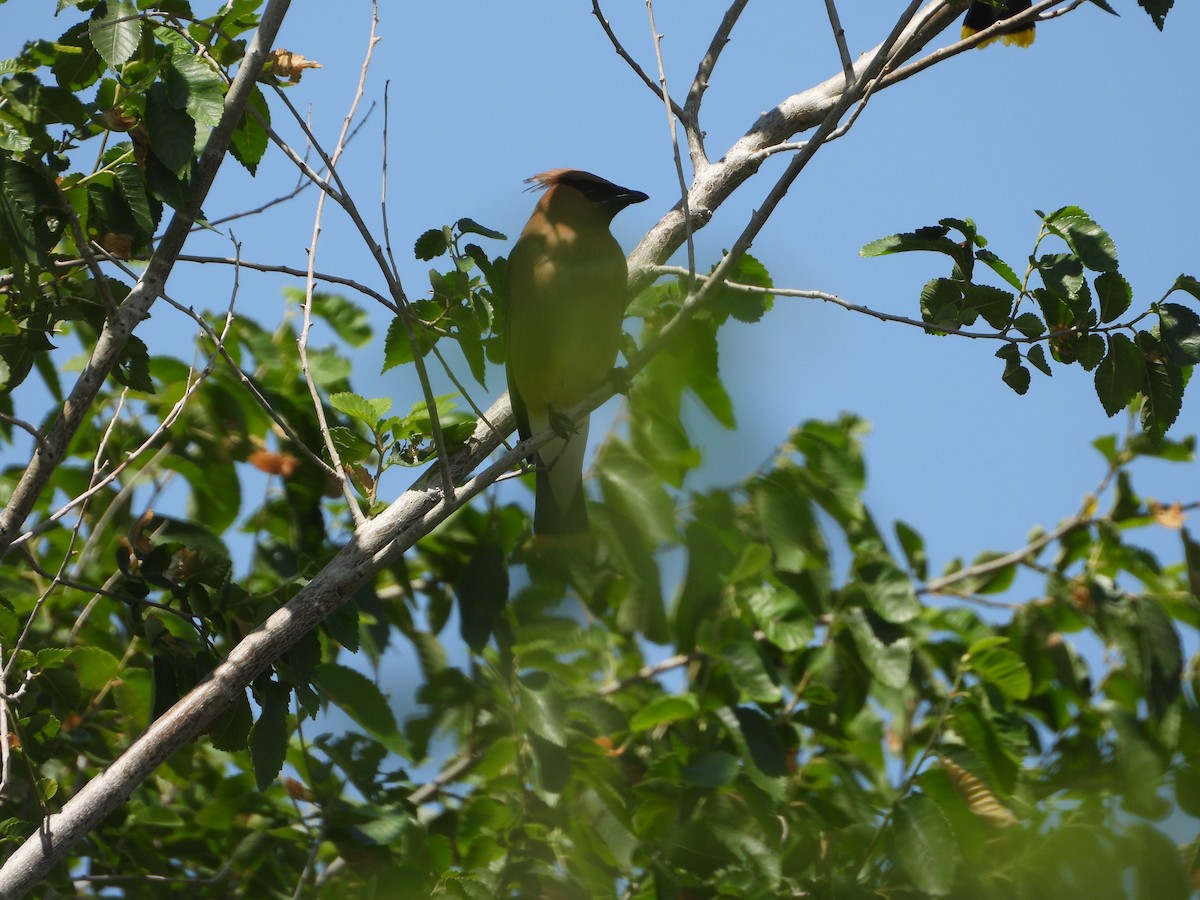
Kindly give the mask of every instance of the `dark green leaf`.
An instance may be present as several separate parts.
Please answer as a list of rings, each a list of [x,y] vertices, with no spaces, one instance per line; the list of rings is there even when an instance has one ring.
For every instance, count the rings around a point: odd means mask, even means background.
[[[994,355],[1005,360],[1005,366],[1002,376],[1003,381],[1019,395],[1025,394],[1030,386],[1031,376],[1029,370],[1020,362],[1021,358],[1019,350],[1015,344],[1006,344]]]
[[[1033,313],[1023,313],[1014,320],[1014,327],[1026,337],[1036,338],[1046,333],[1046,328],[1041,318]]]
[[[723,645],[718,654],[722,666],[728,673],[732,682],[738,689],[744,699],[762,703],[772,703],[781,700],[782,693],[778,685],[771,679],[761,655],[752,641],[739,641]]]
[[[1160,322],[1160,338],[1169,360],[1174,364],[1180,366],[1191,366],[1200,362],[1200,315],[1188,307],[1173,303],[1164,303],[1157,306]]]
[[[985,249],[980,249],[975,254],[976,258],[990,268],[1015,290],[1021,291],[1021,282],[1009,264],[992,252]]]
[[[1138,5],[1145,10],[1159,30],[1162,31],[1165,23],[1166,16],[1174,4],[1174,0],[1138,0]]]
[[[946,237],[950,228],[943,226],[931,226],[918,229],[914,232],[889,235],[864,245],[860,250],[860,256],[872,257],[901,252],[921,250],[940,252],[956,257],[960,254],[961,248],[956,242]]]
[[[894,526],[897,538],[904,553],[909,566],[915,577],[923,581],[928,578],[928,561],[923,539],[919,533],[905,522],[897,520]]]
[[[928,896],[945,896],[951,892],[959,855],[953,829],[937,804],[923,794],[912,794],[902,799],[895,807],[895,841],[898,859],[905,872],[919,890]]]
[[[259,697],[262,710],[250,733],[249,746],[257,786],[260,791],[266,790],[275,780],[282,768],[288,744],[288,731],[286,724],[290,695],[289,690],[272,681]]]
[[[443,255],[449,247],[448,239],[443,229],[430,229],[419,236],[414,245],[414,254],[417,260],[428,261]]]
[[[861,609],[856,608],[849,611],[846,617],[847,624],[863,662],[876,678],[887,687],[899,689],[908,683],[913,657],[911,643],[908,638],[901,638],[889,644],[882,641],[875,633]]]
[[[1064,238],[1084,266],[1097,272],[1115,272],[1117,268],[1117,255],[1115,245],[1111,237],[1079,207],[1069,206],[1058,210],[1044,219],[1050,230]]]
[[[977,673],[981,679],[995,687],[1010,700],[1026,700],[1033,686],[1030,671],[1018,654],[1005,647],[982,647],[976,652],[974,647],[970,650],[968,661],[971,669]]]
[[[1180,411],[1182,400],[1182,376],[1179,368],[1171,364],[1167,358],[1160,342],[1148,332],[1137,332],[1134,342],[1143,355],[1146,375],[1143,391],[1145,398],[1142,410],[1142,427],[1147,434],[1156,439],[1161,438],[1174,422]]]
[[[709,751],[698,754],[692,762],[680,768],[680,776],[683,783],[711,789],[717,789],[725,787],[731,783],[737,775],[739,770],[738,758],[730,753],[722,751]]]
[[[961,313],[962,292],[958,283],[952,279],[938,278],[930,281],[921,289],[920,304],[922,321],[947,328],[954,328],[962,324]]]
[[[461,635],[466,644],[476,653],[480,653],[490,638],[496,623],[507,601],[509,585],[508,571],[503,549],[495,543],[481,542],[475,547],[467,564],[457,579],[455,587],[459,602]]]
[[[481,236],[496,240],[507,240],[506,235],[498,231],[484,227],[470,218],[461,218],[455,223],[455,227],[460,234],[477,234]]]
[[[1043,346],[1039,344],[1032,345],[1026,355],[1027,360],[1046,375],[1050,376],[1053,374],[1046,356]]]
[[[1003,328],[1009,324],[1015,298],[1007,291],[985,285],[971,284],[964,286],[965,311],[976,313],[984,318],[990,326],[998,330]]]
[[[608,442],[599,461],[598,472],[605,501],[623,513],[625,521],[635,526],[641,533],[645,546],[651,548],[674,542],[677,536],[674,502],[655,471],[623,441],[613,439]]]
[[[1131,340],[1119,331],[1109,335],[1109,352],[1097,367],[1095,375],[1095,388],[1100,401],[1108,416],[1112,416],[1129,404],[1141,389],[1146,376],[1146,371],[1142,354]]]
[[[314,683],[328,699],[347,713],[354,721],[375,735],[386,738],[397,735],[396,720],[388,701],[376,683],[360,672],[336,663],[322,663],[315,670]]]
[[[787,750],[775,726],[763,713],[753,708],[738,706],[733,711],[754,763],[764,775],[774,778],[782,777],[787,774]]]
[[[1095,278],[1095,290],[1099,305],[1101,322],[1108,323],[1114,321],[1127,311],[1132,301],[1132,290],[1127,280],[1116,271],[1102,273]]]
[[[145,122],[150,140],[151,148],[158,160],[174,175],[181,178],[189,173],[193,157],[196,131],[195,124],[186,111],[175,106],[168,97],[166,86],[156,82],[147,93]]]

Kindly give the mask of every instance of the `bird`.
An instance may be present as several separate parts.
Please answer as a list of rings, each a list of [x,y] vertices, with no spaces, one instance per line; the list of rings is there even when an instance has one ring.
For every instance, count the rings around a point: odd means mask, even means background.
[[[529,458],[535,468],[534,534],[540,536],[580,536],[589,531],[581,475],[589,425],[586,418],[574,425],[562,416],[603,383],[613,371],[621,338],[627,295],[626,256],[608,228],[615,215],[628,206],[649,199],[645,193],[622,187],[586,171],[559,167],[528,178],[532,190],[544,190],[509,257],[506,272],[507,318],[507,379],[512,406],[522,441],[552,425],[558,434]]]
[[[969,7],[962,23],[962,38],[966,39],[998,22],[1012,17],[1031,8],[1032,0],[1005,0],[997,6],[978,0],[974,0]],[[1035,37],[1035,22],[1029,22],[1009,27],[996,38],[987,39],[979,44],[977,48],[982,48],[1000,38],[1005,45],[1028,47],[1033,44]]]

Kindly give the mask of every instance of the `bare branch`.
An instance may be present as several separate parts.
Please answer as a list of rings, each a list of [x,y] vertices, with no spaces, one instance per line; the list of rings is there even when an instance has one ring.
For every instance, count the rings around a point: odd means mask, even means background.
[[[676,104],[650,77],[625,49],[613,31],[609,22],[604,16],[599,4],[599,0],[592,0],[592,11],[619,56],[624,59],[634,72],[660,99],[670,104],[674,113],[682,119],[684,115],[683,109]]]

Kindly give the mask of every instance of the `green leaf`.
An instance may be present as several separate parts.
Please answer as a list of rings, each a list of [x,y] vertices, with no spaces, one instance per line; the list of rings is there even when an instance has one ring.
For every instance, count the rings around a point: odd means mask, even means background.
[[[564,699],[549,677],[540,672],[522,678],[518,684],[522,715],[532,731],[551,744],[560,747],[567,747],[566,706]]]
[[[329,403],[335,409],[362,421],[373,427],[385,416],[390,409],[393,401],[389,398],[381,398],[367,399],[351,392],[340,392],[329,395]]]
[[[711,789],[720,789],[732,783],[739,771],[739,760],[734,754],[723,751],[706,751],[699,754],[688,764],[681,767],[680,778],[683,783]]]
[[[398,735],[396,719],[387,699],[374,681],[360,672],[337,663],[321,663],[314,672],[314,683],[328,699],[344,711],[357,723],[375,735],[386,738]]]
[[[455,222],[455,228],[461,235],[472,234],[477,234],[491,239],[503,241],[507,239],[505,234],[481,225],[472,219],[464,217]]]
[[[475,546],[468,562],[456,580],[455,587],[459,602],[461,634],[465,643],[476,653],[480,653],[490,638],[496,623],[507,602],[509,586],[508,569],[503,549],[497,543],[482,541]]]
[[[1069,206],[1058,210],[1044,219],[1050,230],[1063,238],[1087,268],[1099,272],[1115,272],[1117,268],[1117,253],[1112,237],[1078,206]]]
[[[961,253],[958,243],[946,237],[950,228],[943,226],[930,226],[918,229],[914,232],[894,234],[871,242],[863,246],[859,252],[861,257],[875,257],[895,253],[922,250],[941,252],[956,258]]]
[[[385,337],[384,348],[384,361],[381,372],[386,372],[394,367],[407,364],[414,360],[412,344],[408,334],[408,330],[400,317],[396,315],[390,323]]]
[[[1029,697],[1032,687],[1032,679],[1029,670],[1018,654],[1006,648],[1000,647],[991,647],[969,654],[968,661],[971,668],[981,679],[995,687],[1010,700],[1024,700]]]
[[[233,133],[230,146],[230,152],[251,174],[255,174],[269,144],[269,135],[266,127],[270,124],[270,111],[260,87],[255,85],[242,119]]]
[[[193,159],[196,131],[195,124],[187,112],[173,104],[169,98],[165,84],[155,83],[147,92],[145,122],[149,136],[152,151],[170,173],[182,179],[189,173]]]
[[[1040,344],[1036,344],[1031,346],[1026,355],[1026,359],[1038,369],[1048,376],[1052,376],[1053,373],[1046,357],[1044,347]]]
[[[757,623],[770,643],[786,652],[793,652],[807,646],[814,638],[815,626],[809,613],[797,594],[783,587],[762,587],[751,594],[747,601]]]
[[[1136,885],[1135,897],[1139,900],[1186,900],[1194,895],[1189,879],[1183,852],[1176,842],[1161,831],[1144,822],[1134,822],[1129,825],[1129,836],[1135,843],[1137,848],[1133,855],[1135,863]]]
[[[980,249],[975,253],[976,259],[988,266],[1008,284],[1017,291],[1021,291],[1021,282],[1009,264],[992,252],[985,249]]]
[[[1175,291],[1181,291],[1189,294],[1196,299],[1200,301],[1200,280],[1192,276],[1181,274],[1173,284],[1167,295]]]
[[[976,313],[984,318],[990,326],[998,330],[1008,325],[1016,298],[1007,291],[987,285],[970,284],[963,287],[965,310]]]
[[[443,228],[427,230],[418,237],[414,244],[414,254],[417,260],[429,261],[442,255],[449,249],[449,237]]]
[[[272,681],[260,694],[262,710],[250,733],[249,744],[257,788],[261,791],[266,790],[275,780],[282,768],[286,753],[289,735],[286,725],[290,696],[290,691]]]
[[[784,777],[787,773],[787,750],[779,733],[772,721],[760,711],[751,707],[738,706],[733,708],[733,712],[752,759],[760,771],[765,775],[772,778]]]
[[[861,608],[853,608],[846,614],[846,621],[862,660],[873,675],[887,687],[899,689],[908,683],[913,657],[911,642],[908,638],[901,638],[889,644],[883,642],[874,632]]]
[[[106,650],[95,646],[80,646],[71,650],[71,661],[75,667],[80,686],[88,691],[99,691],[109,684],[119,671],[120,663],[118,659]]]
[[[1141,419],[1143,430],[1154,439],[1161,439],[1177,418],[1182,404],[1182,376],[1179,368],[1170,364],[1159,340],[1148,332],[1140,331],[1135,338],[1136,347],[1142,352],[1145,364],[1146,378],[1143,389],[1145,397]]]
[[[1142,354],[1132,340],[1120,332],[1109,335],[1109,352],[1097,367],[1094,380],[1096,392],[1107,415],[1111,417],[1129,404],[1141,389],[1146,376],[1146,370]]]
[[[919,533],[905,522],[897,520],[894,526],[896,535],[909,566],[915,577],[923,581],[928,578],[928,560],[923,539]]]
[[[772,680],[756,645],[750,641],[739,641],[723,645],[717,653],[723,667],[727,671],[733,683],[745,699],[763,703],[772,703],[781,700],[782,693],[778,685]]]
[[[612,439],[607,442],[599,460],[598,471],[601,488],[605,501],[624,514],[624,519],[641,533],[645,546],[652,548],[673,543],[677,540],[676,512],[675,504],[654,469],[625,442],[617,439]]]
[[[895,565],[890,556],[875,542],[871,542],[867,550],[858,554],[855,559],[853,570],[862,585],[872,609],[885,621],[900,624],[911,621],[919,615],[922,607],[917,598],[911,579]]]
[[[168,68],[165,73],[165,81],[176,105],[183,107],[194,121],[210,127],[217,126],[224,111],[225,82],[210,62],[186,49],[176,46],[173,51]]]
[[[1160,339],[1170,361],[1179,366],[1190,366],[1200,363],[1200,315],[1188,307],[1173,303],[1164,303],[1157,306],[1160,322]]]
[[[920,306],[922,321],[947,328],[955,328],[962,324],[960,313],[961,313],[962,290],[956,281],[946,278],[935,278],[925,284],[920,295]]]
[[[115,69],[128,61],[135,53],[141,38],[143,24],[135,4],[130,0],[109,0],[97,7],[89,24],[89,36],[93,46],[109,66]]]
[[[1024,395],[1030,386],[1031,376],[1029,371],[1021,362],[1022,357],[1016,344],[1006,344],[997,351],[995,356],[1005,360],[1005,366],[1002,376],[1002,380],[1019,395]]]
[[[373,332],[367,312],[361,307],[340,295],[322,292],[317,292],[312,295],[312,312],[325,320],[339,337],[352,347],[361,348],[370,342]]]
[[[1046,333],[1046,329],[1045,325],[1040,317],[1033,313],[1024,313],[1016,317],[1013,324],[1016,329],[1027,337],[1036,338]]]
[[[692,694],[660,696],[638,709],[631,718],[629,727],[631,732],[647,731],[671,722],[694,718],[699,712],[698,703]]]
[[[895,808],[895,844],[900,864],[917,889],[930,896],[944,896],[949,894],[953,886],[959,855],[953,828],[936,803],[924,794],[911,794],[900,801]]]
[[[1117,272],[1103,272],[1095,278],[1095,290],[1099,305],[1101,322],[1108,323],[1114,321],[1127,311],[1132,301],[1132,289],[1127,280]]]

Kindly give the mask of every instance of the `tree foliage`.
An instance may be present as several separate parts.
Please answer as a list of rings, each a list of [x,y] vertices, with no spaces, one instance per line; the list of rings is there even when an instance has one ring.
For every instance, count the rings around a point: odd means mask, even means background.
[[[159,896],[172,885],[194,896],[806,896],[1120,897],[1185,897],[1200,863],[1184,817],[1200,817],[1200,712],[1189,646],[1200,623],[1200,544],[1184,523],[1196,499],[1166,507],[1137,493],[1141,461],[1192,462],[1196,439],[1171,432],[1200,352],[1200,281],[1183,274],[1170,286],[1134,286],[1120,273],[1115,239],[1077,205],[1040,215],[1027,265],[1001,260],[971,220],[951,219],[868,243],[864,257],[923,250],[948,258],[951,270],[920,289],[908,322],[934,336],[990,339],[1013,391],[1075,364],[1092,375],[1101,407],[1130,426],[1093,442],[1106,472],[1081,508],[1023,546],[931,572],[923,536],[906,522],[881,522],[867,507],[863,420],[803,421],[781,439],[773,459],[731,486],[699,491],[688,483],[702,456],[685,410],[695,402],[732,430],[736,413],[718,371],[718,332],[728,322],[758,323],[783,289],[741,243],[707,273],[636,269],[624,374],[626,425],[606,436],[594,459],[598,497],[586,551],[549,552],[530,541],[527,506],[467,501],[513,466],[455,468],[509,423],[503,405],[484,414],[433,392],[424,371],[454,347],[478,384],[503,358],[504,235],[467,217],[421,234],[412,256],[431,265],[428,291],[410,297],[377,239],[372,244],[387,290],[276,266],[290,281],[280,322],[236,308],[200,311],[174,299],[196,321],[195,347],[153,348],[118,325],[162,255],[166,221],[194,214],[225,155],[250,171],[291,162],[353,220],[358,208],[336,177],[338,149],[269,157],[273,119],[292,112],[286,88],[316,63],[282,50],[269,57],[216,158],[207,150],[229,114],[229,85],[260,22],[260,0],[238,0],[203,18],[183,2],[82,1],[58,39],[31,40],[0,76],[0,432],[7,449],[0,496],[7,503],[0,576],[0,837],[12,855],[0,876],[3,892],[29,890],[13,860],[38,851],[44,816],[89,808],[84,785],[138,751],[154,761],[112,811],[57,847],[64,861],[39,878],[39,896],[111,889],[126,897]],[[316,628],[295,628],[243,682],[222,680],[233,654],[277,633],[373,527],[409,501],[384,545],[337,582]],[[379,347],[383,368],[419,369],[424,392],[417,402],[356,392],[355,366],[362,347]],[[397,647],[419,661],[421,714],[398,721],[377,667]],[[145,731],[230,682],[225,708],[194,722],[194,742]],[[909,60],[957,13],[935,8],[891,50]],[[91,383],[54,353],[68,342],[110,368]],[[1145,528],[1172,528],[1180,553],[1165,561],[1137,543]],[[380,492],[389,469],[431,467],[401,499]],[[49,399],[31,416],[17,388]],[[327,345],[309,341],[313,321],[327,327]],[[679,111],[695,130],[700,97]],[[363,304],[389,310],[385,331]]]

